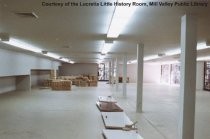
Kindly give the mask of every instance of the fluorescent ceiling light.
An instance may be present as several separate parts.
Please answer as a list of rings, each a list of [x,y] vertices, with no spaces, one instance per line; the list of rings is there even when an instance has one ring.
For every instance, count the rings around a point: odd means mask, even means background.
[[[70,60],[69,63],[74,64],[75,62]]]
[[[153,60],[154,59],[161,58],[157,55],[152,55],[150,56],[144,57],[144,61]]]
[[[35,46],[25,42],[24,41],[13,38],[10,38],[9,41],[2,41],[2,43],[8,44],[14,47],[20,48],[26,50],[33,52],[42,54],[51,58],[52,58],[65,62],[69,62],[69,58],[68,60],[65,58],[59,59],[62,57],[56,54],[52,53],[46,51],[46,53],[41,53],[44,52],[43,50]]]
[[[181,63],[177,60],[173,60],[175,61],[168,61],[160,62],[158,63],[162,65],[167,64],[176,64]]]
[[[161,58],[157,55],[152,55],[150,56],[144,57],[144,61],[153,60],[154,59]],[[132,64],[137,63],[137,60],[130,60],[132,61],[128,61],[127,64]]]
[[[203,57],[199,57],[198,56],[197,61],[205,61],[210,60],[210,56],[205,56]]]
[[[69,60],[69,63],[74,64],[75,62],[71,60]]]
[[[102,46],[101,54],[105,55],[106,54],[110,51],[113,45],[113,43],[104,43],[103,48]]]
[[[181,54],[181,49],[176,49],[172,50],[165,52],[166,56],[170,56],[174,55]],[[210,48],[210,46],[207,46],[206,43],[198,43],[197,46],[197,50],[201,50]],[[161,58],[157,55],[152,55],[154,56],[150,56],[144,57],[144,61],[152,60],[154,59]],[[210,56],[204,56],[206,57],[201,57],[197,58],[197,61],[201,61],[210,60]],[[137,60],[131,60],[133,61],[129,61],[128,64],[137,63]],[[170,63],[171,61],[169,62],[165,62],[166,63]],[[160,63],[164,64],[164,62],[162,62]],[[171,62],[174,63],[174,62],[175,61]]]
[[[155,65],[159,65],[170,64],[174,64],[181,63],[177,60],[173,60],[175,61],[170,61],[156,62],[148,62],[147,64]],[[133,60],[128,63],[128,64],[137,63],[137,60]]]
[[[69,59],[67,58],[62,58],[61,61],[66,62],[68,63],[69,61]],[[60,58],[59,57],[59,59],[60,59]]]
[[[128,61],[127,64],[132,64],[137,63],[137,60],[130,60],[132,61]]]
[[[170,56],[174,55],[181,54],[181,49],[174,49],[176,50],[171,50],[166,52],[166,54],[165,52],[166,56]],[[207,43],[198,43],[197,46],[197,50],[201,50],[205,49],[210,48],[210,47],[205,44]]]
[[[59,55],[52,53],[49,52],[45,55],[47,56],[55,59],[59,59],[61,57]],[[62,60],[63,60],[63,59],[62,58]]]
[[[67,58],[65,58],[61,57],[63,58],[59,57],[60,60],[64,62],[74,64],[75,62]],[[57,55],[54,56],[57,57]]]
[[[210,47],[205,44],[207,43],[198,43],[197,46],[197,50],[201,50],[205,49],[210,48]]]
[[[153,60],[154,59],[161,58],[157,55],[152,55],[150,56],[144,57],[144,61]],[[132,61],[128,61],[127,64],[130,64],[137,63],[137,60],[130,60]]]
[[[30,44],[20,40],[14,38],[10,38],[10,40],[8,41],[2,42],[10,45],[11,45],[15,47],[30,51],[37,53],[41,53],[43,51],[41,49],[34,46]]]
[[[138,6],[129,6],[131,7],[125,6],[115,6],[115,8],[111,22],[108,30],[107,37],[108,38],[117,38],[122,31],[125,27],[126,25],[129,21],[135,11]],[[132,0],[119,0],[116,2],[121,3],[131,3],[131,1]],[[132,2],[137,2],[141,0],[139,0],[133,0]]]
[[[170,56],[180,54],[181,53],[181,49],[175,49],[173,50],[168,51],[164,54],[166,54],[166,56]]]

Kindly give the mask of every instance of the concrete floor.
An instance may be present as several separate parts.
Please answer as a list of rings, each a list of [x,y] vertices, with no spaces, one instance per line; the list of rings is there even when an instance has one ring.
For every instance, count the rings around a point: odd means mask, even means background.
[[[95,105],[98,95],[109,95],[113,94],[119,103],[125,111],[132,121],[138,121],[139,133],[146,139],[177,139],[178,107],[179,87],[174,86],[147,84],[144,85],[144,92],[143,113],[139,114],[135,114],[136,89],[135,84],[128,84],[128,91],[126,99],[122,97],[122,93],[121,86],[117,92],[114,87],[104,83],[99,83],[99,87],[86,87],[82,88],[73,86],[72,91],[52,91],[48,89],[35,89],[30,92],[16,92],[18,91],[2,94],[0,96],[0,139],[77,139],[103,139],[101,133],[104,128],[100,113]],[[202,91],[197,91],[196,108],[196,118],[195,139],[210,139],[210,92]]]

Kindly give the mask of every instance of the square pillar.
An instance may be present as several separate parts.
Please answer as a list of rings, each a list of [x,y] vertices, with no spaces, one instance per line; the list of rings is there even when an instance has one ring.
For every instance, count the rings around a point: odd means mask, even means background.
[[[119,61],[117,57],[116,59],[116,91],[118,91],[119,85]]]
[[[109,61],[109,84],[111,84],[111,79],[112,77],[111,72],[112,74],[111,69],[111,61]]]
[[[137,93],[136,108],[136,112],[138,113],[142,112],[143,96],[143,72],[144,60],[143,62],[144,54],[144,44],[137,44]]]
[[[197,34],[196,30],[197,26],[196,23],[196,19],[194,16],[190,15],[184,15],[181,19],[181,71],[180,92],[180,107],[179,128],[179,139],[194,139],[194,129],[195,109],[196,88],[196,61],[197,53],[196,46],[197,48],[197,43],[196,38],[197,40]]]
[[[114,58],[111,63],[112,70],[110,71],[112,72],[111,74],[112,76],[111,81],[112,87],[114,84],[114,78],[115,80],[114,75],[115,63]]]
[[[125,55],[123,59],[123,97],[126,97],[127,95],[127,55]]]

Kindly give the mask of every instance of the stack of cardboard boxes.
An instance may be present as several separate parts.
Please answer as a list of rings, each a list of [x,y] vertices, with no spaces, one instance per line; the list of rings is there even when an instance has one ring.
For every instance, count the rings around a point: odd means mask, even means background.
[[[72,84],[70,80],[53,80],[52,83],[51,88],[52,86],[52,90],[71,90],[71,84]]]
[[[52,83],[52,79],[47,79],[49,80],[43,80],[43,87],[51,87]]]
[[[71,90],[71,85],[75,85],[81,87],[85,87],[92,86],[90,87],[97,86],[98,82],[98,80],[97,76],[93,75],[81,75],[83,76],[79,75],[81,76],[60,76],[55,79],[51,79],[45,80],[43,82],[43,86],[46,87],[51,87],[53,91],[54,90]],[[55,77],[56,76],[52,77],[55,78]]]

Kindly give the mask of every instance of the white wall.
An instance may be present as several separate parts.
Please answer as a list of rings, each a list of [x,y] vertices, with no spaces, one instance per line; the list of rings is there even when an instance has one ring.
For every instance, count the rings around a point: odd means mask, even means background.
[[[160,83],[161,73],[161,65],[157,64],[149,64],[145,63],[144,66],[143,74],[144,76],[143,82],[146,83]]]
[[[1,64],[0,73],[0,77],[3,76],[23,75],[29,75],[31,69],[52,69],[57,68],[60,64],[60,62],[54,61],[36,56],[29,55],[22,53],[11,51],[3,49],[0,49],[0,66]]]
[[[137,70],[137,65],[135,64],[127,64],[127,77],[129,77],[129,82],[131,83],[135,83],[137,80],[136,75],[137,77],[137,72],[136,68]],[[123,77],[123,64],[119,64],[119,77]]]
[[[144,64],[144,80],[143,78],[144,83],[160,83],[161,73],[161,67],[160,65]],[[196,79],[196,89],[201,90],[203,89],[204,75],[204,62],[197,62],[197,66]],[[129,64],[127,68],[127,74],[130,79],[130,82],[136,82],[136,71],[137,65],[135,64]],[[120,76],[122,76],[122,66],[120,66]]]
[[[204,76],[204,62],[197,62],[197,66],[196,79],[196,89],[201,90],[203,90]]]
[[[12,91],[16,89],[16,79],[18,79],[14,76],[25,75],[30,75],[31,68],[32,69],[49,69],[47,70],[54,69],[58,69],[58,67],[60,64],[61,63],[57,61],[53,61],[49,59],[32,55],[30,55],[22,53],[9,50],[3,49],[0,48],[0,93],[5,92]]]
[[[128,64],[127,67],[127,77],[129,77],[130,84],[131,83],[135,83],[137,80],[137,64]]]
[[[154,64],[156,65],[152,64],[146,64],[145,62],[144,66],[143,77],[143,82],[146,83],[159,83],[160,81],[161,69],[160,65]],[[129,81],[132,83],[135,83],[137,80],[137,64],[128,64],[127,67],[127,77],[129,77]],[[124,75],[122,73],[122,64],[120,64],[119,67],[119,76],[120,76]]]
[[[59,67],[59,75],[61,76],[76,75],[86,74],[93,75],[97,76],[98,70],[98,64],[92,63],[83,63],[85,64],[81,63],[81,64],[79,63],[77,64],[61,64],[63,65]]]

